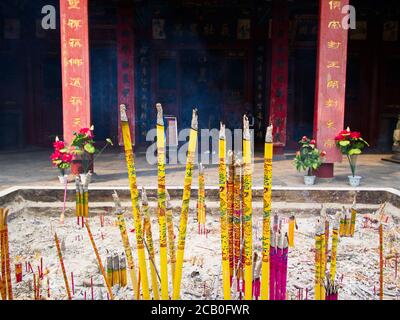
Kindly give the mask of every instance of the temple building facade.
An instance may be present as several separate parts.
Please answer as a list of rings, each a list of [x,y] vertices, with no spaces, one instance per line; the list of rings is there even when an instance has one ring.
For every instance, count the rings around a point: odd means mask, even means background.
[[[146,147],[146,133],[154,126],[156,117],[155,103],[162,102],[166,114],[177,117],[178,129],[189,127],[192,107],[199,109],[199,127],[208,129],[217,128],[222,120],[230,128],[241,128],[243,113],[250,116],[256,144],[263,140],[266,124],[273,122],[275,154],[289,152],[295,149],[300,138],[305,135],[316,138],[318,147],[327,151],[327,164],[336,162],[338,157],[334,144],[334,135],[347,126],[362,133],[371,146],[371,152],[391,152],[393,134],[400,111],[400,2],[393,0],[332,1],[326,0],[256,0],[249,1],[187,0],[166,1],[145,0],[9,0],[0,2],[0,150],[50,146],[56,135],[68,138],[76,128],[94,124],[96,137],[100,140],[110,137],[115,141],[121,141],[118,117],[118,104],[126,103],[136,149]],[[55,14],[55,26],[50,26]]]

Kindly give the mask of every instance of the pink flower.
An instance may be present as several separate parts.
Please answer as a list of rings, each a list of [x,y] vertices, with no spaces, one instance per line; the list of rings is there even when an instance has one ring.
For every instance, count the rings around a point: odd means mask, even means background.
[[[51,158],[50,156],[51,160],[58,160],[60,158],[61,154],[57,149],[51,156]]]
[[[335,139],[337,141],[341,141],[345,139],[346,138],[342,135],[340,134],[336,136]]]
[[[354,132],[356,131],[350,133],[350,138],[357,139],[361,137],[361,133],[359,132]]]
[[[65,143],[62,141],[56,141],[53,144],[53,148],[54,146],[55,150],[59,150],[64,148],[65,147]]]
[[[324,151],[323,150],[320,154],[322,158],[323,157],[326,156],[326,152]]]
[[[296,154],[296,156],[300,156],[300,151],[297,151]]]
[[[91,128],[82,128],[81,130],[80,128],[79,134],[85,135],[86,136],[91,139],[93,138],[93,134],[91,130],[89,129]]]
[[[307,140],[307,136],[303,136],[302,138],[302,142],[303,141]]]
[[[73,156],[71,154],[65,153],[62,156],[62,161],[65,163],[71,163],[72,161]]]
[[[315,139],[312,139],[310,142],[310,144],[314,144],[315,146],[316,142]]]

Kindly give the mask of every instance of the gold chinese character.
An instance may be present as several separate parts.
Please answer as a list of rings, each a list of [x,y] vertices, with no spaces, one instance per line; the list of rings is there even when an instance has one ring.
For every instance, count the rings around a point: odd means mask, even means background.
[[[329,148],[333,148],[335,145],[335,141],[332,139],[327,139],[324,143],[324,147]]]
[[[341,1],[329,1],[330,10],[339,9],[340,9],[341,3]]]
[[[336,42],[331,40],[328,43],[328,48],[331,49],[338,49],[340,47],[341,43],[340,42]]]
[[[74,126],[79,127],[80,127],[81,123],[81,119],[78,117],[77,117],[73,119],[73,122]]]
[[[67,25],[72,29],[78,30],[81,26],[81,21],[80,19],[76,20],[78,19],[68,19],[68,21]]]
[[[81,83],[81,78],[77,77],[74,77],[70,78],[70,85],[75,87],[82,88]]]
[[[68,9],[80,9],[79,5],[80,1],[81,0],[68,0]]]
[[[80,97],[71,96],[70,101],[70,103],[74,106],[82,106],[82,98]]]
[[[341,27],[341,26],[340,22],[336,20],[333,20],[329,22],[328,27],[328,28],[333,29],[340,29]]]
[[[339,63],[338,61],[328,61],[327,68],[340,68]]]
[[[334,121],[330,120],[329,119],[326,123],[327,128],[330,129],[334,129],[335,128],[334,125]]]
[[[82,47],[81,41],[80,39],[76,39],[72,38],[70,39],[69,40],[69,46],[73,48],[80,47]]]
[[[67,63],[71,66],[78,66],[78,67],[82,65],[83,64],[83,60],[78,58],[69,58],[71,59],[67,60]]]
[[[337,80],[328,80],[327,84],[327,88],[339,88],[339,81]]]
[[[338,101],[336,100],[330,99],[329,97],[329,99],[325,101],[325,106],[329,108],[332,107],[337,107],[338,105]]]

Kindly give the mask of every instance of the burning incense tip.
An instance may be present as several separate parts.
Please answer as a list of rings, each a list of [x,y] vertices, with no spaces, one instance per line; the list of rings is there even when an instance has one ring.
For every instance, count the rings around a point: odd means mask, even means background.
[[[159,103],[156,104],[157,114],[157,125],[159,125],[163,126],[164,125],[163,116],[163,112],[162,105]]]
[[[191,128],[197,131],[198,129],[198,112],[197,108],[194,108],[192,112],[192,115]]]
[[[126,112],[126,106],[125,104],[121,104],[120,107],[120,120],[123,122],[128,122],[128,120]]]
[[[271,123],[271,125],[267,127],[267,129],[265,137],[265,142],[268,143],[272,143],[273,141],[273,126]]]

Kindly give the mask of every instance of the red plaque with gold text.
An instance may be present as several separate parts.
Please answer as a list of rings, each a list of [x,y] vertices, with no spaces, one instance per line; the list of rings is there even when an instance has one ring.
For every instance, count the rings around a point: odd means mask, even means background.
[[[318,148],[327,152],[326,159],[326,163],[341,162],[342,158],[340,152],[336,146],[334,138],[336,134],[343,129],[346,79],[347,45],[348,31],[342,24],[343,15],[342,10],[343,6],[348,5],[348,0],[335,1],[325,0],[320,0],[318,47],[316,87],[314,123],[314,138],[316,139]]]
[[[63,125],[64,139],[67,143],[71,141],[73,132],[78,130],[83,127],[90,127],[91,123],[90,114],[90,95],[89,50],[88,25],[88,0],[60,0],[61,53],[62,63]]]

